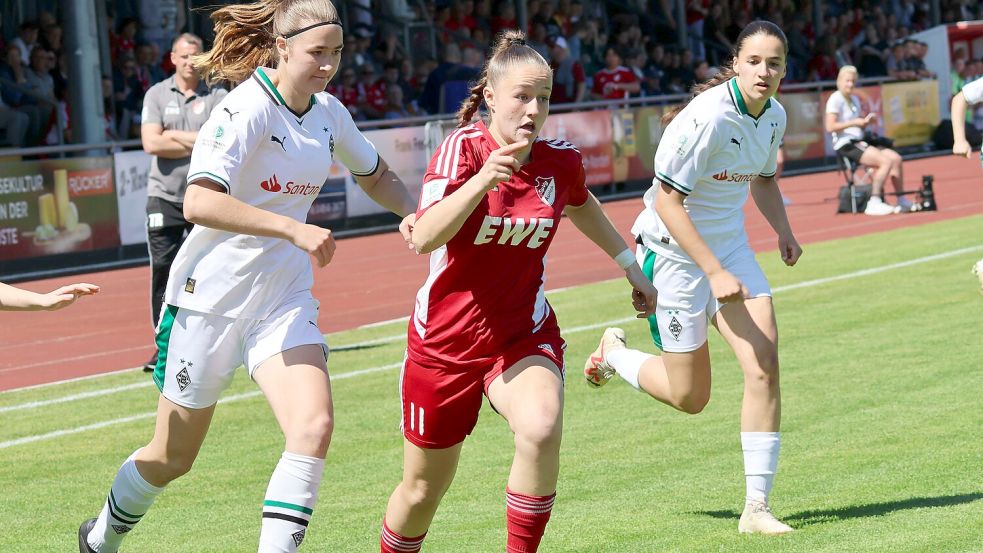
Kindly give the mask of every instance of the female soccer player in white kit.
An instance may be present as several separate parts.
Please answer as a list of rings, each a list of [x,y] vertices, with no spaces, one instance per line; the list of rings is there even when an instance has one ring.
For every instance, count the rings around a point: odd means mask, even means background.
[[[149,444],[133,453],[120,468],[99,518],[86,521],[79,530],[80,552],[113,553],[168,483],[189,471],[202,445],[218,400],[239,365],[244,365],[265,395],[285,437],[285,449],[271,477],[262,508],[259,552],[293,552],[301,544],[315,505],[333,425],[332,398],[326,364],[327,348],[317,324],[318,304],[310,292],[313,281],[310,254],[324,268],[336,251],[331,231],[304,222],[336,155],[371,198],[403,217],[416,209],[409,193],[354,124],[346,107],[323,90],[338,69],[344,38],[336,10],[328,0],[263,0],[255,4],[226,6],[213,14],[216,32],[214,49],[195,60],[205,79],[224,79],[240,83],[216,108],[200,132],[192,154],[184,211],[195,225],[173,264],[157,334],[159,361],[153,376],[160,392],[155,434]]]
[[[965,84],[961,91],[954,96],[951,101],[951,116],[954,142],[952,151],[954,155],[970,158],[972,147],[966,139],[965,126],[965,116],[967,107],[983,102],[983,79],[978,79],[972,82]],[[981,289],[983,293],[983,258],[974,264],[972,271],[979,279]],[[981,166],[983,166],[983,150],[981,150]]]
[[[586,363],[585,376],[594,387],[605,384],[615,372],[634,387],[683,412],[698,414],[709,401],[711,376],[707,336],[708,322],[712,322],[733,350],[746,377],[741,420],[747,491],[746,504],[739,525],[740,532],[778,534],[793,530],[773,517],[767,502],[779,455],[780,401],[776,322],[769,285],[754,257],[744,230],[742,209],[750,192],[757,206],[778,235],[779,251],[786,265],[794,265],[802,252],[791,230],[775,179],[777,154],[786,126],[786,111],[773,97],[786,70],[787,41],[782,31],[770,21],[755,21],[746,26],[737,39],[734,61],[723,73],[694,89],[694,98],[679,112],[665,115],[670,120],[655,156],[656,179],[644,198],[645,207],[631,230],[638,238],[637,257],[659,292],[656,313],[649,321],[654,341],[664,353],[659,357],[626,348],[622,329],[606,329],[599,346]]]

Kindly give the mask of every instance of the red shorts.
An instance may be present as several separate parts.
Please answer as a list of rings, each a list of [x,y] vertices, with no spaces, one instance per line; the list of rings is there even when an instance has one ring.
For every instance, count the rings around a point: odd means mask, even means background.
[[[492,360],[478,363],[464,363],[451,366],[424,366],[406,357],[400,377],[400,393],[402,405],[401,429],[406,439],[419,447],[429,449],[443,449],[460,443],[471,433],[478,419],[482,398],[495,378],[521,360],[531,356],[543,356],[555,364],[563,374],[563,353],[566,346],[555,325],[551,328],[544,328],[513,346]]]

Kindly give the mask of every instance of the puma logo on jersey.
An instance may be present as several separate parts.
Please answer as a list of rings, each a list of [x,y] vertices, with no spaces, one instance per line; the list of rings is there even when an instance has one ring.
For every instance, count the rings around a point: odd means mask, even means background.
[[[733,137],[730,139],[730,143],[736,144],[738,146],[739,150],[741,150],[743,138],[743,136],[740,141]]]
[[[554,220],[550,218],[531,218],[527,220],[523,218],[508,218],[496,217],[485,215],[474,241],[475,246],[494,242],[501,245],[519,246],[525,243],[526,247],[534,249],[540,247],[550,235],[550,231],[554,226]]]
[[[271,142],[276,143],[280,145],[284,152],[286,151],[284,141],[285,137],[286,139],[286,135],[282,138],[280,138],[275,135],[271,135]]]
[[[223,107],[223,111],[224,111],[228,114],[230,121],[232,120],[233,116],[241,112],[231,112],[228,107]]]

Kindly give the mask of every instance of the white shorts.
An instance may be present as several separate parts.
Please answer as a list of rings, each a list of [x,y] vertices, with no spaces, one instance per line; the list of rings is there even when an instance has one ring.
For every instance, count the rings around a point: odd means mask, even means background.
[[[157,329],[158,364],[153,373],[154,381],[163,396],[176,404],[193,409],[209,407],[217,402],[221,394],[229,385],[238,367],[245,366],[251,378],[257,367],[272,356],[298,346],[316,344],[321,346],[327,360],[328,348],[317,324],[319,302],[312,297],[309,291],[303,291],[290,297],[264,320],[236,319],[194,311],[165,304]]]
[[[713,295],[708,278],[695,263],[671,260],[639,245],[636,251],[636,257],[645,274],[650,278],[658,292],[657,312],[649,318],[650,331],[654,342],[662,351],[683,353],[693,351],[702,346],[707,340],[709,322],[722,306]],[[720,260],[723,267],[741,281],[752,298],[772,296],[770,286],[751,249],[745,245]]]

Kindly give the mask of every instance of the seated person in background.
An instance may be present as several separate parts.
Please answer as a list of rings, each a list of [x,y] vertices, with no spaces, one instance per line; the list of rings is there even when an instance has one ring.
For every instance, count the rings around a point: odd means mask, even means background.
[[[856,68],[848,65],[841,68],[837,77],[837,90],[828,99],[825,111],[825,129],[832,134],[833,146],[838,154],[851,160],[856,164],[862,164],[874,169],[871,197],[864,212],[869,215],[885,215],[900,211],[911,210],[912,202],[899,194],[897,209],[883,201],[883,188],[885,180],[889,177],[896,192],[903,192],[902,158],[897,152],[889,148],[881,148],[871,145],[864,141],[864,129],[873,123],[877,114],[871,113],[862,116],[859,99],[852,94],[858,75]]]

